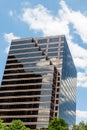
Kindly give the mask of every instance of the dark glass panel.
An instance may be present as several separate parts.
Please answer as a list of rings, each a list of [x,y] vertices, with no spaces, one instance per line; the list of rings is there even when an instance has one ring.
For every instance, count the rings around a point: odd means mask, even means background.
[[[39,42],[37,43],[47,43],[47,39],[41,39],[37,41]]]
[[[38,51],[38,48],[34,48],[30,49],[26,48],[27,49],[18,50],[10,51],[9,54],[13,54],[24,53],[33,52]],[[22,57],[22,56],[21,55],[21,57]]]
[[[37,57],[42,55],[41,52],[37,52],[35,53],[31,53],[23,54],[15,55],[16,58],[20,58],[29,57],[27,58],[32,57],[38,56]]]
[[[54,44],[56,43],[49,43],[49,48],[57,47],[58,49],[58,43]]]
[[[14,41],[11,43],[11,45],[20,44],[28,43],[32,43],[32,39],[30,40],[26,40]]]
[[[48,52],[54,52],[58,51],[58,48],[50,48],[49,47]]]
[[[35,47],[35,43],[31,43],[29,44],[19,45],[15,46],[17,45],[13,46],[11,46],[10,49],[17,49],[28,48]]]
[[[31,114],[36,115],[38,114],[37,111],[30,111],[26,110],[28,111],[13,111],[9,112],[11,111],[5,112],[3,112],[3,116],[4,115],[9,115],[7,116],[12,115],[14,116],[19,115],[33,115]],[[0,116],[1,114],[2,112],[0,112]]]
[[[50,37],[49,42],[58,42],[59,40],[59,38],[51,38]]]
[[[36,63],[30,63],[32,64],[27,63],[22,65],[24,66],[22,67],[32,67],[36,66]],[[10,65],[5,67],[7,68],[6,69],[14,68],[18,68],[18,67],[21,63],[20,64],[16,65],[18,64],[14,65],[16,64],[10,66]]]
[[[48,53],[48,57],[53,56],[53,57],[58,56],[58,52],[53,52],[55,53]]]
[[[46,49],[46,44],[39,44],[39,45],[41,48],[41,50]]]

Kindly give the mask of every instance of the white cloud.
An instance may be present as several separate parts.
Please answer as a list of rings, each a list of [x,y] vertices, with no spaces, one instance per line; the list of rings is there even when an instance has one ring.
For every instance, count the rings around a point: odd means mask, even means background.
[[[86,118],[87,120],[87,111],[85,111],[77,110],[76,113],[77,117],[84,118]]]
[[[16,39],[20,38],[16,36],[12,33],[5,33],[3,37],[4,37],[4,39],[8,44],[9,42],[8,46],[5,50],[6,53],[8,53],[10,45],[12,39]]]
[[[77,120],[77,124],[82,121],[85,120],[83,121],[87,122],[87,111],[85,111],[77,110],[76,113]]]
[[[70,31],[69,26],[70,22],[72,24],[74,28],[74,32],[75,32],[80,36],[83,41],[83,42],[87,43],[87,27],[86,25],[87,21],[87,17],[79,11],[74,11],[69,8],[63,0],[61,0],[60,4],[62,9],[58,10],[58,15],[56,16],[52,16],[49,10],[47,10],[44,6],[39,4],[39,5],[32,9],[33,8],[25,8],[23,9],[23,13],[21,17],[21,20],[28,24],[29,28],[33,29],[38,31],[38,30],[43,32],[44,35],[47,35],[64,34],[68,36],[66,37],[70,36],[69,33]]]
[[[69,8],[63,0],[61,0],[60,4],[62,9],[60,10],[60,14],[63,20],[65,20],[69,23],[73,23],[72,24],[76,33],[80,36],[84,43],[87,43],[87,25],[86,27],[87,21],[87,17],[79,11],[74,11],[70,9]]]
[[[78,72],[78,79],[77,77],[78,81],[77,84],[78,82],[78,87],[87,87],[87,71],[83,72]]]
[[[28,24],[29,28],[39,31],[42,31],[44,35],[54,35],[58,34],[56,35],[64,34],[68,35],[69,33],[69,29],[67,25],[67,22],[65,21],[61,21],[60,18],[52,16],[48,10],[43,6],[41,5],[39,5],[34,8],[35,9],[27,8],[23,9],[23,13],[21,17],[21,20]]]
[[[69,42],[71,41],[68,41],[71,52],[74,60],[74,62],[76,66],[77,67],[86,69],[87,67],[87,59],[86,61],[87,57],[87,50],[84,48],[83,48],[77,44],[72,42],[73,41]]]

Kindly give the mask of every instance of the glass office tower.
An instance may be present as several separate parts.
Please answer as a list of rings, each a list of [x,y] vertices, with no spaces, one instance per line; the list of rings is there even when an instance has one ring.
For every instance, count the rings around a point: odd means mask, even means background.
[[[75,67],[65,38],[62,34],[61,36],[57,36],[40,38],[36,38],[20,39],[14,40],[12,41],[4,73],[2,82],[2,86],[0,89],[0,118],[4,120],[4,122],[8,124],[14,119],[21,119],[24,123],[24,124],[32,129],[39,128],[47,128],[48,122],[56,116],[62,118],[70,125],[76,124],[75,123],[76,101],[76,78],[77,76]]]

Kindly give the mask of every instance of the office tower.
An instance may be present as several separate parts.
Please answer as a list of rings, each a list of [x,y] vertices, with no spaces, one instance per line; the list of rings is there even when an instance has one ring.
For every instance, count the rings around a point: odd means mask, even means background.
[[[60,36],[56,36],[40,38],[35,38],[21,39],[13,40],[11,44],[10,49],[8,56],[4,73],[2,82],[2,86],[0,90],[0,115],[3,120],[8,124],[14,119],[21,119],[24,123],[24,124],[32,129],[39,128],[47,128],[48,122],[56,116],[60,118],[63,118],[69,125],[73,125],[75,123],[76,101],[76,70],[73,62],[72,57],[67,44],[65,37],[62,35]]]

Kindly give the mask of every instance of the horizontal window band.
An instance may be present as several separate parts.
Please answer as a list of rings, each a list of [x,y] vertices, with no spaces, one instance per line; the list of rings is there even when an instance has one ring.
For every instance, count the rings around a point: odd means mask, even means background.
[[[20,39],[12,40],[11,45],[12,46],[18,45],[31,44],[36,43],[31,39],[33,38],[29,39],[23,38],[24,39]]]
[[[2,85],[0,86],[4,87],[7,86],[8,88],[11,87],[18,86],[16,87],[20,86],[19,87],[25,86],[25,87],[29,86],[27,87],[31,86],[29,87],[34,86],[32,87],[36,86],[35,87],[37,86],[37,89],[39,84],[41,86],[39,87],[46,85],[53,85],[51,84],[56,85],[58,83],[60,83],[60,80],[56,80],[58,81],[53,82],[50,80],[47,81],[45,78],[44,81],[40,82],[42,81],[38,82],[40,81],[36,82],[34,80],[31,82],[27,82],[29,81],[23,82],[26,80],[23,81],[19,80],[21,81],[14,83],[16,82],[7,82],[9,81],[5,82],[2,82]]]
[[[49,88],[47,89],[41,88],[42,89],[39,88],[37,89],[29,89],[17,90],[13,90],[1,91],[0,92],[0,93],[4,94],[2,93],[10,93],[21,92],[29,92],[38,91],[43,92],[41,91],[46,91],[47,90],[48,91],[53,89]],[[9,94],[9,95],[10,95],[11,94]]]
[[[52,65],[48,64],[50,65],[40,66],[31,67],[27,67],[15,68],[9,69],[5,69],[5,71],[7,71],[12,70],[10,71],[15,70],[19,70],[28,69],[32,68],[30,69],[35,68],[43,68],[48,67],[46,68],[53,67],[55,66],[53,65]]]
[[[50,60],[39,61],[37,60],[38,61],[28,62],[15,63],[6,64],[6,66],[9,66],[13,65],[11,66],[19,65],[24,64],[22,65],[27,64],[35,64],[36,63],[37,64],[39,62],[43,63],[44,65],[44,63],[49,61],[50,63]]]
[[[41,56],[29,57],[17,58],[17,60],[26,59],[39,58],[46,58],[45,54],[44,56]],[[9,59],[7,59],[7,61],[11,61],[15,59],[13,58]]]
[[[36,104],[44,104],[49,103],[50,105],[51,101],[46,101],[42,102],[38,101],[31,102],[27,101],[28,102],[16,102],[4,103],[0,103],[0,107],[2,104],[3,106],[6,105],[20,105],[18,104],[23,105]]]
[[[48,116],[44,115],[38,115],[40,116],[36,115],[19,115],[15,116],[15,115],[10,116],[12,115],[8,116],[9,115],[3,116],[1,115],[0,117],[1,119],[6,118],[22,118],[35,117],[39,117],[37,118],[41,117],[39,118],[44,117],[48,117],[49,119],[49,114]]]
[[[23,55],[28,54],[28,55],[31,54],[32,55],[33,54],[37,54],[35,55],[39,54],[43,55],[41,54],[44,52],[45,55],[46,53],[46,52],[42,51],[36,50],[37,51],[26,52],[22,53],[24,52],[20,53],[9,54],[8,57],[11,56],[22,56],[23,58]],[[47,54],[54,53],[63,53],[63,51],[59,49],[56,51],[51,51],[49,52],[50,49],[48,50],[47,51]],[[52,47],[52,49],[53,49],[53,48]],[[10,57],[10,59],[11,59],[11,58]]]
[[[42,82],[40,83],[30,83],[26,84],[28,83],[24,84],[14,84],[8,85],[10,84],[6,85],[1,85],[2,87],[6,86],[10,87],[9,86],[13,87],[16,86],[24,86],[29,85],[27,86],[32,85],[34,85],[32,86],[36,85],[49,84],[53,84],[53,82],[43,82],[45,83]]]
[[[19,111],[34,111],[38,110],[39,112],[39,110],[43,111],[47,110],[45,111],[50,111],[50,109],[48,108],[30,108],[32,109],[28,108],[18,108],[20,109],[17,108],[13,109],[15,108],[11,108],[7,109],[0,109],[0,112],[7,112],[5,111],[9,112],[7,111],[13,111],[11,112],[16,111],[14,112]],[[52,109],[51,111],[53,111]]]
[[[20,55],[29,54],[33,54],[37,53],[35,54],[40,53],[42,54],[42,51],[37,50],[37,51],[30,52],[18,53],[10,54],[7,56],[13,56],[16,55],[14,56]],[[28,50],[28,49],[27,48],[27,50]]]
[[[17,60],[21,60],[25,59],[28,60],[26,59],[30,60],[29,59],[37,58],[35,59],[40,58],[46,58],[46,55],[42,56],[29,57],[17,58]],[[60,58],[58,56],[50,56],[48,58]],[[8,61],[13,61],[14,60],[15,62],[15,59],[13,58],[9,59],[6,60]],[[62,55],[59,60],[62,60],[63,56],[62,58]],[[40,61],[42,59],[37,60]],[[47,59],[49,60],[51,59]],[[17,61],[16,60],[16,62],[17,62]]]
[[[64,41],[58,41],[56,42],[49,42],[45,43],[41,44],[43,43],[38,43],[38,42],[36,43],[40,46],[44,44],[45,45],[49,44],[48,45],[48,46],[52,44],[55,44],[53,45],[58,44],[58,45],[64,43]]]
[[[38,40],[40,40],[40,38],[39,39],[34,39],[32,40],[32,39],[25,39],[20,41],[20,40],[16,40],[15,41],[14,40],[12,41],[11,46],[20,46],[20,45],[33,44],[34,43],[40,44],[40,43],[38,43]],[[59,38],[59,41],[56,42],[57,41],[49,42],[49,40],[50,38],[54,38],[54,37],[50,37],[49,38],[47,37],[47,38],[44,38],[48,40],[46,43],[46,44],[57,43],[59,44],[60,43],[61,44],[61,43],[64,43],[64,41],[61,40],[61,36],[60,37],[56,37]],[[21,42],[23,42],[21,43]],[[41,44],[43,44],[41,43]],[[44,44],[45,44],[45,43]]]
[[[13,67],[17,65],[17,66],[22,64],[23,65],[29,64],[27,65],[32,64],[36,64],[37,66],[38,63],[41,64],[39,63],[43,64],[41,63],[46,64],[49,62],[49,64],[52,59],[50,58],[49,60],[45,60],[44,58],[44,61],[38,60],[32,62],[30,61],[31,62],[27,61],[29,62],[23,61],[19,63],[12,63],[14,62],[10,63],[8,63],[7,62],[6,67],[10,67],[11,66],[12,67],[13,65]],[[60,62],[58,62],[59,60],[56,58],[55,57],[56,62],[55,60],[56,64],[61,65],[62,64],[62,60],[60,60]],[[53,60],[53,62],[54,62],[54,61]]]
[[[25,46],[23,45],[25,48],[21,48],[21,47],[20,45],[18,49],[10,49],[10,53],[11,51],[20,50],[24,50],[29,49],[27,50],[31,49],[29,50],[36,48],[34,49],[39,49],[39,46],[29,47],[30,48],[26,47],[28,48],[25,47],[26,46],[31,44],[29,44],[25,45]],[[34,43],[34,45],[35,45],[35,44]]]
[[[25,73],[16,73],[8,74],[4,74],[4,76],[9,76],[20,75],[33,74],[33,72],[25,72],[27,73],[23,72]],[[49,73],[53,73],[53,71],[50,71],[49,69],[49,71],[37,72],[34,74],[42,74],[47,73],[45,74]]]
[[[26,47],[26,48],[10,49],[10,52],[12,52],[12,51],[16,51],[16,50],[29,50],[29,49],[39,49],[39,47],[41,47],[41,46],[35,46],[35,47]],[[53,50],[53,49],[56,49],[57,47],[55,47],[55,44],[53,44],[54,45],[54,47],[50,47],[48,46],[48,48],[49,50],[52,49]],[[41,50],[47,49],[42,47]],[[61,46],[57,48],[62,48],[63,46]],[[46,44],[43,44],[46,45]],[[41,44],[43,46],[43,45]],[[50,45],[52,45],[50,44]],[[28,45],[28,44],[27,44]],[[40,44],[39,45],[40,45]],[[24,46],[24,45],[23,45]]]
[[[37,77],[32,78],[34,77],[30,78],[31,77],[27,78],[23,78],[11,79],[3,79],[2,82],[9,81],[18,81],[23,80],[21,81],[26,80],[38,79],[49,78],[47,77],[52,78],[53,78],[53,76],[49,76],[45,75],[44,77],[39,77],[41,76]]]
[[[25,98],[33,98],[37,97],[35,98],[42,97],[48,97],[52,95],[50,94],[46,95],[48,94],[42,95],[44,94],[40,95],[28,95],[16,96],[10,96],[0,97],[0,99],[8,99],[6,98],[10,99],[14,99]]]

